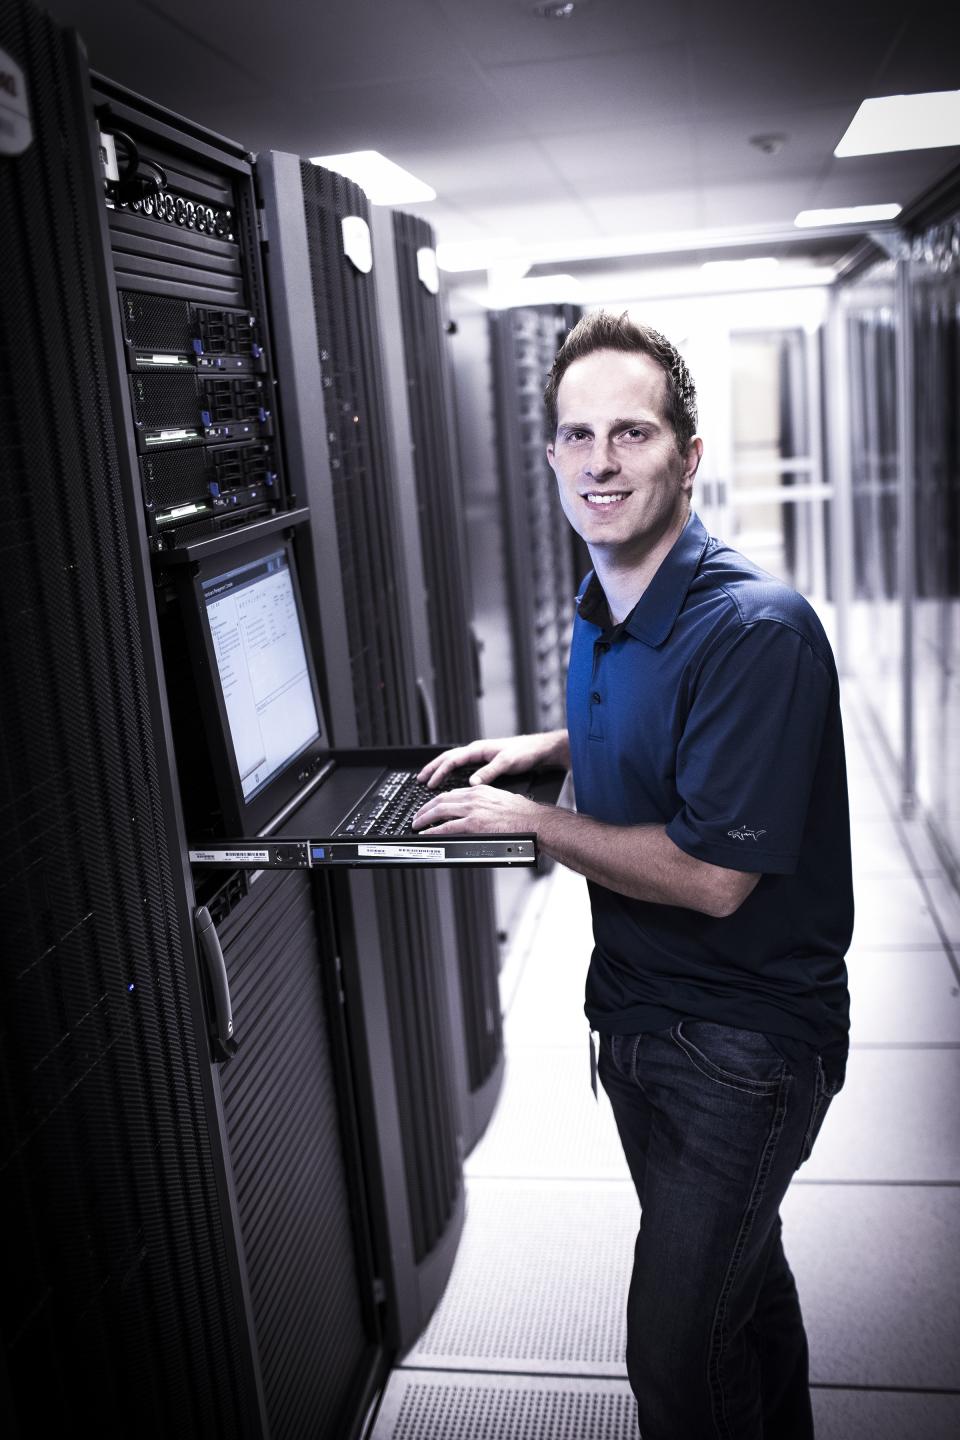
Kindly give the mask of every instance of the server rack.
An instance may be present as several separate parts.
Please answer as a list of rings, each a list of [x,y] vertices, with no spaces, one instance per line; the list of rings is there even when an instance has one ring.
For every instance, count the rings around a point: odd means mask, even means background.
[[[513,630],[518,717],[521,731],[542,731],[561,727],[565,722],[565,676],[579,567],[588,568],[556,500],[554,479],[545,458],[546,433],[542,395],[547,372],[565,335],[579,317],[572,306],[528,307],[494,313],[490,317],[499,464]]]
[[[3,1289],[3,1332],[11,1431],[87,1427],[102,1435],[343,1436],[355,1432],[388,1360],[383,1325],[384,1283],[366,1224],[364,1201],[376,1178],[363,1170],[347,1060],[340,941],[327,893],[298,877],[230,877],[208,900],[223,931],[225,976],[234,983],[239,1053],[222,1071],[208,1040],[208,1010],[193,937],[195,891],[189,874],[151,571],[191,545],[230,545],[244,530],[296,523],[272,412],[269,339],[259,278],[251,163],[238,148],[99,80],[92,92],[79,44],[27,4],[3,4],[1,45],[25,76],[32,137],[21,153],[0,160],[5,236],[2,333],[4,449],[18,484],[4,515],[3,620],[5,726],[13,761],[2,776],[9,823],[4,832],[4,1016],[5,1120],[1,1153],[8,1236],[17,1237],[15,1282]],[[120,148],[119,183],[174,192],[173,219],[130,209],[116,178],[104,191],[103,151]],[[243,219],[220,235],[178,223],[177,197]],[[187,456],[202,456],[201,469],[145,470],[144,459]],[[213,359],[238,359],[225,390]],[[329,1361],[305,1363],[309,1346],[328,1346]],[[225,464],[225,449],[241,451],[239,470]]]
[[[257,158],[268,242],[267,271],[275,316],[281,389],[287,376],[301,376],[284,424],[292,447],[305,457],[304,494],[320,523],[310,522],[313,561],[304,594],[322,636],[330,721],[337,746],[407,744],[426,739],[419,701],[409,591],[384,404],[372,252],[362,245],[369,232],[369,208],[363,192],[348,180],[291,156],[272,153]],[[383,981],[366,987],[367,1005],[386,1028],[386,1048],[374,1058],[374,1067],[390,1066],[390,1084],[379,1086],[369,1097],[384,1133],[378,1152],[392,1201],[379,1227],[394,1268],[390,1335],[404,1349],[418,1337],[449,1276],[463,1222],[463,1129],[456,1101],[457,1055],[449,1017],[456,1009],[445,959],[453,944],[446,878],[413,871],[351,876],[336,888],[345,912],[367,935],[355,948],[380,947]]]
[[[418,681],[426,701],[425,714],[431,740],[456,744],[479,735],[479,663],[468,603],[469,579],[464,502],[451,442],[452,410],[434,238],[430,225],[417,217],[380,208],[374,211],[373,228],[385,377],[411,593]],[[485,1129],[501,1089],[504,1061],[499,982],[499,955],[492,875],[483,871],[451,872],[440,885],[451,910],[450,950],[457,956],[450,978],[464,1148],[469,1153]]]
[[[97,177],[89,144],[90,96],[77,42],[30,5],[5,3],[0,8],[0,45],[17,69],[26,118],[24,149],[0,157],[4,249],[0,349],[5,486],[2,595],[3,715],[8,758],[3,766],[3,1125],[0,1158],[9,1279],[1,1289],[8,1434],[91,1429],[102,1435],[253,1435],[258,1408],[235,1249],[225,1214],[225,1176],[207,1125],[214,1096],[182,877],[178,872],[176,803],[161,771],[167,738],[152,681],[144,574],[130,540],[131,506],[117,444]]]

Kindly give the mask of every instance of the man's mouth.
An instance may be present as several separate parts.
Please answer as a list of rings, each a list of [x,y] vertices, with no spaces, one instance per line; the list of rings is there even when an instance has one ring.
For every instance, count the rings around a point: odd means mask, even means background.
[[[630,492],[587,492],[582,497],[588,504],[595,507],[612,506],[627,498]]]

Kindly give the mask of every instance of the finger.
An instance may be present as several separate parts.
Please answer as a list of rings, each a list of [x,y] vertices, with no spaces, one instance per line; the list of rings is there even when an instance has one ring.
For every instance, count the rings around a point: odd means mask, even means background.
[[[469,781],[471,786],[490,783],[510,768],[510,763],[504,752],[500,752],[471,774]]]
[[[483,760],[486,756],[486,751],[482,742],[472,742],[471,744],[446,751],[440,756],[429,762],[420,773],[418,779],[434,788],[444,780],[448,775],[459,767],[468,765],[478,760]]]

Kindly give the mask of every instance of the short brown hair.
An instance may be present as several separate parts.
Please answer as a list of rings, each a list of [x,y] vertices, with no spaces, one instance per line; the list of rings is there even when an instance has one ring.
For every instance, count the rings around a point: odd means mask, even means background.
[[[583,316],[566,337],[551,367],[544,393],[544,400],[551,432],[555,433],[558,421],[558,389],[564,374],[574,362],[594,352],[608,350],[646,354],[662,368],[667,380],[666,416],[674,432],[678,448],[684,453],[697,428],[697,406],[695,385],[684,360],[673,344],[652,327],[631,322],[625,310],[619,317],[603,310]]]

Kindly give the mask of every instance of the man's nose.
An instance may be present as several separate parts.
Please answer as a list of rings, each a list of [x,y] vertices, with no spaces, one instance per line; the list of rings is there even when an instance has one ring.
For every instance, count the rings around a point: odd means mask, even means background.
[[[584,470],[587,478],[597,482],[605,480],[618,473],[620,468],[614,448],[611,440],[597,437],[594,442],[590,452],[586,459]]]

